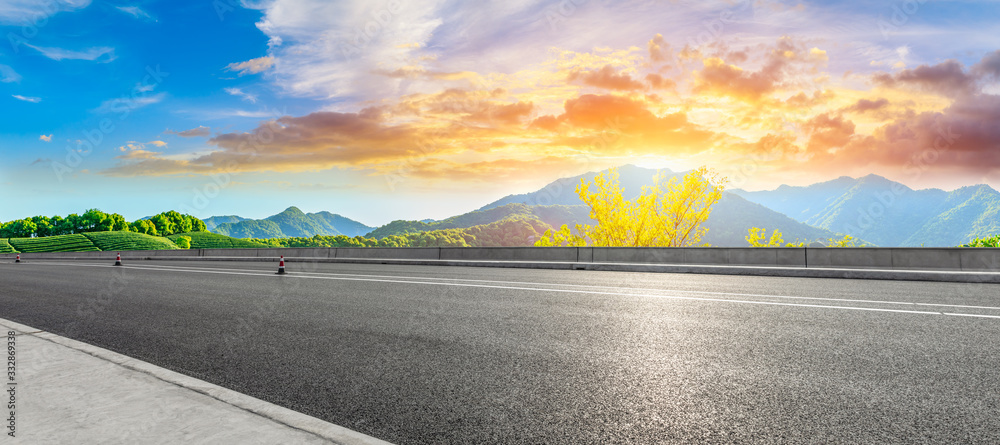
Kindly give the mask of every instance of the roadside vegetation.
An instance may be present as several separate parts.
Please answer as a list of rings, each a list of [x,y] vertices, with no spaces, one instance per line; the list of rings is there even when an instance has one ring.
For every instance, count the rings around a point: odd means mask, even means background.
[[[8,239],[9,244],[19,252],[24,253],[51,252],[76,252],[97,251],[101,250],[93,244],[88,238],[80,234],[71,234],[69,235],[61,235],[37,238],[12,238]]]
[[[976,238],[961,247],[985,247],[1000,248],[1000,234],[988,237],[980,238]]]
[[[39,216],[11,221],[0,224],[0,238],[29,238],[111,231],[132,232],[156,236],[167,236],[177,233],[206,231],[206,225],[202,220],[190,215],[183,215],[175,211],[164,212],[146,219],[142,219],[129,223],[122,215],[115,213],[106,213],[96,209],[89,209],[83,215],[73,214],[65,216]]]
[[[90,232],[82,234],[87,238],[100,250],[105,251],[134,250],[165,250],[178,249],[178,246],[166,238],[131,232]]]
[[[0,238],[0,253],[16,253],[15,249],[9,244],[8,240],[4,238]]]
[[[748,236],[745,238],[751,247],[807,247],[811,242],[800,241],[785,243],[782,238],[782,234],[779,230],[775,229],[769,238],[766,235],[766,229],[758,228],[755,227],[748,230]],[[858,245],[855,239],[849,235],[845,235],[844,237],[839,239],[831,238],[825,240],[817,240],[826,247],[865,247],[865,244]]]
[[[179,233],[168,236],[167,238],[176,244],[178,240],[186,238],[190,244],[189,248],[196,249],[229,248],[263,248],[269,246],[249,240],[235,238],[203,231],[195,232]]]
[[[251,239],[250,241],[264,244],[268,247],[447,247],[530,246],[549,226],[535,216],[521,215],[514,215],[492,223],[463,228],[444,229],[384,236],[380,238],[356,236],[351,238],[343,235],[263,239]]]

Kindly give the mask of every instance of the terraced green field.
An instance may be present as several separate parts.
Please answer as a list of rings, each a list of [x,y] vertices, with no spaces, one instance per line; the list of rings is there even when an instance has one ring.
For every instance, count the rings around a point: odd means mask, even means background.
[[[92,232],[82,234],[86,237],[98,248],[103,251],[153,250],[166,250],[179,249],[176,245],[167,238],[131,232],[114,231],[116,232]]]
[[[190,232],[188,233],[177,234],[168,236],[172,241],[181,236],[187,236],[191,237],[191,249],[231,248],[266,248],[266,245],[208,232]]]
[[[101,250],[91,242],[88,238],[81,234],[74,234],[35,238],[10,238],[8,241],[13,248],[23,253],[48,252],[76,252],[97,251]]]
[[[3,238],[0,238],[0,253],[15,253],[16,251],[9,243],[7,239]]]

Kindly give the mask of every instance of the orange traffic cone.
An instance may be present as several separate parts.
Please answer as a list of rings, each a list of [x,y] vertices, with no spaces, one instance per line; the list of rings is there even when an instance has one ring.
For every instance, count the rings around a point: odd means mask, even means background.
[[[117,256],[114,266],[122,266],[121,257],[120,253],[118,253]]]
[[[14,262],[19,263],[21,262],[20,257],[20,256],[18,253],[16,256],[16,261]]]
[[[277,274],[286,274],[283,256],[284,255],[280,256],[279,264]]]

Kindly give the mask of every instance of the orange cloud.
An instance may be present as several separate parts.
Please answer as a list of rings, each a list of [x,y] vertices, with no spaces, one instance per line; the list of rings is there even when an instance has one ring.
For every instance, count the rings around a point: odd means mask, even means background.
[[[651,60],[655,62],[662,62],[670,59],[670,45],[666,42],[661,34],[656,34],[647,44],[648,49]]]
[[[571,83],[578,83],[599,88],[611,90],[631,91],[644,89],[645,87],[642,83],[632,79],[630,75],[625,73],[619,74],[609,65],[605,65],[601,70],[586,72],[574,71],[569,74],[567,81]]]
[[[814,117],[805,123],[803,127],[810,136],[810,138],[807,146],[810,153],[824,151],[845,146],[850,140],[855,133],[855,124],[839,115],[835,116],[825,113]]]
[[[695,93],[710,94],[731,97],[750,102],[755,102],[766,96],[779,90],[779,88],[793,85],[792,76],[807,71],[826,61],[826,53],[817,49],[807,50],[804,45],[789,38],[782,38],[772,47],[755,48],[756,52],[764,52],[762,67],[756,71],[748,71],[738,66],[728,63],[719,56],[703,58],[703,67],[696,75]],[[740,60],[749,57],[743,52],[738,51],[729,55]]]

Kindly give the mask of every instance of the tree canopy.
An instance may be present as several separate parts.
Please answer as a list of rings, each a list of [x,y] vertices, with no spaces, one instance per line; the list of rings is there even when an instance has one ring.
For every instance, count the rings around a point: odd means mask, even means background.
[[[106,213],[97,209],[89,209],[81,215],[71,214],[64,217],[56,215],[51,217],[37,216],[7,222],[0,225],[0,238],[25,238],[109,231],[125,231],[162,236],[178,233],[205,231],[206,227],[203,221],[193,216],[171,211],[161,213],[151,218],[130,223],[121,215],[116,213]]]

